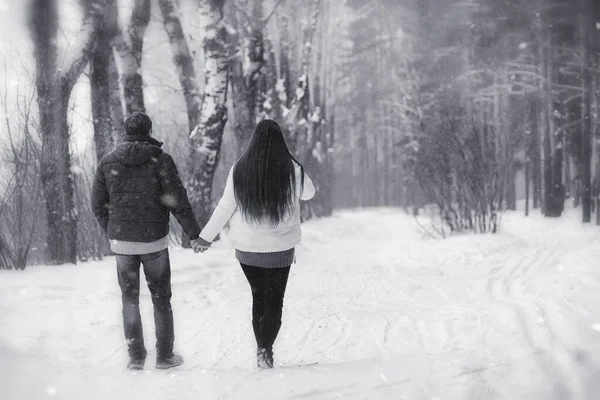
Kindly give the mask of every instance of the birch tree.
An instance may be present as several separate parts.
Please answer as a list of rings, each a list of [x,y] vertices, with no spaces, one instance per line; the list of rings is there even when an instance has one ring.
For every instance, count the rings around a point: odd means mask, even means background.
[[[77,214],[74,208],[73,185],[69,144],[68,107],[69,99],[74,85],[86,66],[96,40],[100,19],[98,12],[103,6],[102,0],[94,1],[82,0],[80,4],[84,14],[82,27],[77,41],[72,47],[67,49],[67,55],[63,57],[60,53],[57,43],[59,26],[58,10],[56,0],[33,0],[30,10],[29,27],[33,41],[40,126],[42,130],[41,173],[48,229],[47,244],[48,262],[52,264],[76,263],[77,237],[76,232]]]
[[[199,0],[199,18],[203,33],[203,45],[205,64],[205,80],[204,95],[200,111],[200,117],[199,121],[190,134],[191,144],[191,178],[188,186],[193,207],[198,220],[201,226],[207,222],[212,212],[212,183],[219,158],[223,134],[228,115],[226,102],[229,79],[229,55],[227,45],[227,31],[223,15],[224,0]]]

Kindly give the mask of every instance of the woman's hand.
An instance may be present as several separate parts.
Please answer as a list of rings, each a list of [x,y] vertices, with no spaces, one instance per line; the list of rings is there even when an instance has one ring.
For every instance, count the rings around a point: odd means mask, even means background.
[[[199,237],[196,239],[191,240],[191,245],[194,252],[195,253],[202,253],[206,251],[210,248],[212,243],[206,241]]]

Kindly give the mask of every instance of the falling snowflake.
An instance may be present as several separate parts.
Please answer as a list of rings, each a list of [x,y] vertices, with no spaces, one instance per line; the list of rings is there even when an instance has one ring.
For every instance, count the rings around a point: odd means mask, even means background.
[[[519,47],[519,49],[523,50],[527,48],[528,46],[529,45],[525,42],[521,42],[518,47]]]
[[[161,202],[169,207],[174,208],[178,205],[176,198],[172,195],[170,194],[166,194],[161,197]]]
[[[46,389],[46,393],[50,396],[55,396],[57,394],[57,390],[53,387],[52,386],[48,386]]]
[[[597,331],[600,332],[600,323],[597,323],[593,325],[592,328]]]

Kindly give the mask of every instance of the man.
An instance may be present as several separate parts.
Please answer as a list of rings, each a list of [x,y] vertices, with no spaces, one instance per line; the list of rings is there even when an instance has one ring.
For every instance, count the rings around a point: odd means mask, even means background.
[[[143,264],[145,277],[152,297],[157,345],[156,367],[160,369],[171,368],[183,364],[183,357],[173,352],[174,336],[173,315],[171,305],[170,263],[168,249],[169,211],[173,214],[191,241],[195,252],[202,251],[197,240],[200,230],[172,157],[161,149],[162,143],[151,137],[152,121],[145,113],[135,112],[125,122],[126,135],[121,144],[102,158],[97,169],[92,192],[92,205],[95,216],[110,240],[111,249],[116,255],[118,280],[122,294],[124,331],[130,359],[127,368],[134,370],[143,369],[147,353],[145,347],[139,305],[140,263]]]

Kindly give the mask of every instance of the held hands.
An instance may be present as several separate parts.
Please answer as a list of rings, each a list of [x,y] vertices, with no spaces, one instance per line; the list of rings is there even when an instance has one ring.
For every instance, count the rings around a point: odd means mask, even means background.
[[[206,241],[199,237],[198,238],[191,240],[191,245],[194,252],[195,253],[202,253],[204,252],[210,248],[212,243]]]

